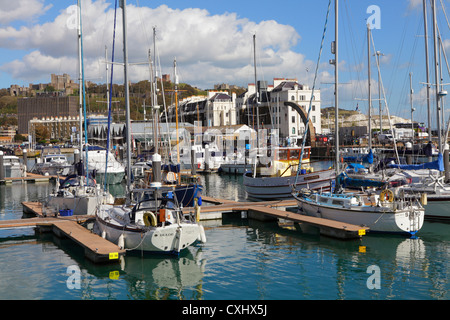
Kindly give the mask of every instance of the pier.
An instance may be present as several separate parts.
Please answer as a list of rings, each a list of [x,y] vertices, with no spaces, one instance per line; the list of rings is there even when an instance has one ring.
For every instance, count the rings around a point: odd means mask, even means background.
[[[42,205],[37,202],[23,202],[24,212],[36,214],[38,217],[34,218],[7,220],[0,221],[0,229],[11,229],[28,228],[32,227],[37,228],[39,232],[52,232],[59,237],[67,237],[79,245],[84,248],[85,256],[94,263],[118,262],[120,257],[125,254],[125,250],[85,228],[81,223],[93,218],[93,216],[84,215],[79,215],[67,217],[45,217],[42,212]]]
[[[238,202],[230,200],[221,199],[202,196],[202,201],[214,205],[206,205],[201,207],[200,220],[217,219],[222,218],[222,213],[239,213],[243,216],[252,219],[263,221],[273,221],[279,219],[288,220],[296,223],[314,227],[319,229],[320,234],[339,239],[358,239],[365,235],[369,228],[332,220],[321,218],[308,216],[288,211],[285,209],[290,208],[297,207],[297,201],[293,199],[285,200],[266,201],[256,202]],[[184,208],[183,212],[187,214],[192,212],[195,208]]]
[[[35,174],[27,172],[26,176],[24,177],[6,177],[1,180],[0,179],[0,184],[19,183],[33,183],[44,182],[48,182],[52,179],[54,179],[57,177],[46,175],[48,176],[43,175]]]
[[[203,196],[202,201],[206,204],[201,206],[200,220],[222,219],[222,215],[227,213],[238,214],[243,218],[255,219],[263,221],[286,220],[302,225],[316,227],[322,235],[340,239],[359,239],[369,230],[368,228],[326,219],[307,216],[285,210],[297,206],[297,202],[293,200],[285,200],[254,202],[240,202]],[[87,229],[80,224],[96,217],[89,215],[76,215],[67,217],[55,216],[46,216],[41,203],[37,202],[22,202],[24,213],[32,214],[38,217],[32,218],[0,221],[0,229],[14,229],[35,227],[40,232],[52,232],[59,237],[67,237],[84,248],[85,256],[90,260],[96,263],[117,262],[127,251]],[[194,213],[195,207],[183,208],[183,214]]]

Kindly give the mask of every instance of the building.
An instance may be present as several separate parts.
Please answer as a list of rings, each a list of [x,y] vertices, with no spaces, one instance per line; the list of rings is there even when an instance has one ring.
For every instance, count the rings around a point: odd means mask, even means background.
[[[256,87],[254,83],[248,85],[248,90],[236,98],[236,104],[237,116],[240,122],[246,124],[255,129],[258,127],[258,120],[260,129],[270,129],[275,128],[279,130],[279,136],[281,140],[289,138],[292,141],[297,141],[302,138],[305,131],[305,122],[311,100],[312,90],[306,85],[299,84],[297,79],[273,78],[273,85],[269,85],[264,81],[258,81]],[[312,124],[311,128],[315,131],[311,134],[321,133],[321,111],[320,90],[315,90],[314,96],[311,106],[310,120]],[[298,110],[302,110],[303,116]]]
[[[62,141],[69,141],[73,142],[77,141],[77,137],[79,125],[79,116],[62,116],[58,117],[49,116],[45,117],[39,118],[34,118],[29,121],[29,133],[34,144],[36,141],[36,136],[35,132],[37,127],[42,126],[46,127],[49,134],[50,140],[55,139]]]
[[[34,118],[39,119],[46,118],[77,117],[79,114],[79,98],[75,96],[61,96],[58,94],[50,94],[46,95],[42,95],[35,97],[25,98],[18,98],[17,102],[18,114],[18,134],[29,134],[29,121]]]
[[[61,75],[51,74],[51,81],[50,85],[57,91],[61,91],[65,93],[63,94],[69,95],[74,93],[74,89],[78,89],[78,83],[75,83],[72,79],[71,81],[70,75],[66,74]]]
[[[192,96],[182,100],[179,104],[178,111],[179,121],[194,123],[194,121],[200,121],[205,127],[217,126],[235,125],[237,123],[235,102],[236,100],[236,94],[234,93],[230,96],[227,92],[210,90],[207,96]],[[173,105],[168,108],[168,115],[167,115],[169,122],[175,122],[175,114],[176,116],[174,105]],[[162,122],[166,121],[164,113],[162,116]]]
[[[302,138],[305,131],[305,125],[300,113],[291,106],[287,106],[286,102],[293,103],[299,106],[307,113],[311,104],[310,120],[315,131],[318,135],[322,131],[321,124],[321,115],[320,90],[315,90],[314,95],[311,102],[312,91],[308,86],[299,84],[296,79],[278,79],[274,79],[274,88],[270,93],[270,103],[272,111],[272,123],[280,129],[280,137],[285,137]]]
[[[44,84],[41,83],[37,84],[32,84],[30,83],[28,87],[24,86],[15,85],[11,85],[9,89],[10,96],[36,96],[38,91],[44,91],[47,87],[51,86],[56,91],[61,92],[65,95],[69,95],[73,94],[75,90],[79,88],[79,84],[72,80],[71,81],[70,75],[66,74],[61,75],[51,74],[51,82]],[[87,80],[86,87],[87,87],[92,83]]]

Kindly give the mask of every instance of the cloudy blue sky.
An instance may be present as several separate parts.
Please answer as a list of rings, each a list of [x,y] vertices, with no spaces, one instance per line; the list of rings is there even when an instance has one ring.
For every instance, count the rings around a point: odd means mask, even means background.
[[[163,74],[172,74],[173,59],[177,59],[180,80],[205,89],[211,88],[219,82],[244,86],[254,81],[253,66],[252,37],[256,32],[258,79],[272,82],[273,77],[296,77],[301,83],[312,84],[329,0],[287,0],[280,2],[264,0],[232,0],[222,1],[200,0],[127,0],[129,62],[146,62],[148,50],[153,48],[152,28],[156,26],[158,54]],[[381,73],[390,113],[409,118],[409,72],[413,73],[415,119],[425,119],[425,71],[422,0],[339,0],[339,37],[340,87],[340,107],[355,110],[357,103],[363,112],[367,112],[367,101],[359,99],[367,99],[367,56],[366,25],[373,13],[367,12],[368,6],[375,5],[380,9],[379,29],[373,29],[374,48],[384,54],[381,59]],[[77,80],[77,63],[76,0],[49,1],[45,0],[0,0],[0,88],[6,88],[12,84],[49,83],[51,73],[67,73]],[[111,53],[115,2],[111,0],[82,0],[82,12],[86,79],[94,82],[105,83],[104,49],[106,45]],[[332,57],[329,46],[334,37],[334,2],[333,0],[322,54],[317,86],[322,91],[322,107],[333,105],[333,68],[328,62]],[[450,45],[449,28],[445,13],[450,12],[449,0],[436,0],[438,7],[438,22],[445,48]],[[146,80],[150,77],[147,65],[130,66],[130,81]],[[121,11],[118,10],[116,61],[121,60]],[[376,100],[378,82],[376,66],[372,57],[372,80]],[[122,82],[124,72],[116,67],[114,81],[118,83]],[[444,83],[448,83],[448,68],[443,64]],[[430,40],[430,57],[433,57],[432,44]]]

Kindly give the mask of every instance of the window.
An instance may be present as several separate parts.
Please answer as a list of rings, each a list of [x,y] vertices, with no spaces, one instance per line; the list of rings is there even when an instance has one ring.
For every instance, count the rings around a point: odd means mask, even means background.
[[[293,101],[295,101],[295,96],[293,94],[291,97],[292,102]]]
[[[295,123],[295,116],[292,116],[292,123]]]
[[[315,111],[315,105],[312,105],[312,111]]]
[[[344,201],[342,200],[333,200],[332,203],[334,205],[343,205],[344,203]]]
[[[312,116],[312,122],[315,123],[316,123],[316,116]]]

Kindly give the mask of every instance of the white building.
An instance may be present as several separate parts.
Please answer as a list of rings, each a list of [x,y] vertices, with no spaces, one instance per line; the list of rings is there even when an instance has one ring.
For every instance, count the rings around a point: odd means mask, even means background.
[[[210,90],[207,96],[194,96],[186,98],[180,101],[178,110],[179,118],[186,122],[193,123],[196,121],[200,121],[204,127],[210,127],[232,125],[236,125],[236,94],[232,93],[230,96],[227,92]],[[168,117],[170,122],[175,122],[175,109],[173,105],[168,108]],[[164,121],[166,115],[162,115],[162,120]]]
[[[279,128],[280,137],[302,137],[305,130],[304,122],[298,112],[290,106],[286,106],[283,102],[292,102],[298,104],[307,114],[311,99],[312,91],[308,86],[299,84],[296,79],[292,79],[274,78],[274,88],[270,93],[270,101],[272,112],[272,123]],[[310,120],[315,130],[315,134],[320,134],[322,130],[321,125],[321,114],[320,110],[321,106],[320,101],[320,90],[315,90],[313,99],[311,106]]]
[[[279,129],[279,135],[280,139],[286,139],[288,136],[292,142],[298,138],[302,138],[305,131],[305,126],[301,116],[294,108],[285,104],[285,102],[289,102],[294,103],[302,108],[307,115],[312,94],[312,90],[307,86],[298,83],[297,79],[273,78],[273,85],[258,85],[259,89],[258,101],[259,103],[260,128],[272,129],[273,128]],[[236,100],[236,104],[238,112],[238,118],[242,122],[256,129],[254,117],[256,109],[252,107],[254,103],[256,88],[255,84],[249,84],[247,92],[239,96]],[[311,108],[310,119],[317,135],[322,132],[321,123],[321,111],[320,90],[315,90]]]
[[[208,102],[206,110],[206,115],[205,120],[203,124],[208,127],[213,126],[217,126],[236,125],[236,94],[232,93],[231,97],[227,92],[208,91]]]

